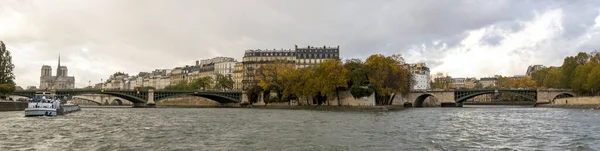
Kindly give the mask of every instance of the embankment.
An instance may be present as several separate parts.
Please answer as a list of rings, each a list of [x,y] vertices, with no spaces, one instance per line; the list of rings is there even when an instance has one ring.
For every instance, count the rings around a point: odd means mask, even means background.
[[[535,103],[536,102],[528,101],[500,101],[496,102],[466,102],[462,104],[464,105],[534,105]]]
[[[558,108],[565,108],[586,109],[600,109],[600,96],[595,96],[597,97],[577,97],[567,98],[557,99],[551,104],[539,104],[535,106],[537,107]]]
[[[385,111],[400,110],[405,108],[402,106],[339,106],[317,105],[272,105],[268,104],[266,105],[254,105],[245,107],[245,108],[262,109],[281,109],[302,110],[310,110],[331,111]]]
[[[26,108],[28,107],[28,103],[24,102],[0,102],[0,111],[22,111]]]

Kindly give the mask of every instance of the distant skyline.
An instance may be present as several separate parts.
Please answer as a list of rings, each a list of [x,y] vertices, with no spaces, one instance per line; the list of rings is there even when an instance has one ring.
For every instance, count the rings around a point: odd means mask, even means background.
[[[12,53],[17,85],[22,87],[39,86],[41,65],[55,66],[60,52],[61,64],[69,68],[69,75],[76,77],[75,87],[86,87],[89,81],[94,84],[114,73],[120,71],[131,74],[194,64],[196,60],[207,59],[220,56],[233,57],[240,61],[246,49],[291,49],[295,46],[339,46],[342,59],[356,58],[365,59],[371,54],[400,54],[410,63],[425,62],[431,69],[432,74],[439,72],[447,73],[454,77],[487,77],[495,75],[524,75],[529,65],[540,64],[548,66],[561,66],[564,57],[600,49],[600,0],[553,0],[543,1],[497,0],[473,1],[467,0],[375,1],[351,0],[330,0],[326,1],[310,0],[297,1],[253,0],[242,1],[234,0],[208,1],[184,0],[147,0],[142,2],[131,0],[53,0],[49,1],[35,0],[0,0],[0,38]]]

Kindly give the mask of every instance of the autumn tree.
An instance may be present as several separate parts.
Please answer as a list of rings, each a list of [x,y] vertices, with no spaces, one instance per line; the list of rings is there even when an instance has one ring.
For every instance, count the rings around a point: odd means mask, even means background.
[[[311,98],[317,95],[319,90],[313,87],[316,85],[317,81],[314,77],[315,77],[315,73],[313,68],[311,67],[306,67],[308,68],[303,68],[298,70],[297,77],[299,82],[294,83],[293,86],[293,93],[299,96],[304,96],[307,105],[311,103],[310,102]]]
[[[277,96],[278,101],[284,98],[288,99],[287,98],[292,95],[293,89],[293,83],[298,81],[289,76],[295,76],[295,65],[284,61],[275,61],[274,63],[268,64],[261,67],[256,71],[257,79],[259,80],[259,84],[264,90],[269,92],[273,91],[277,92],[278,98]]]
[[[4,98],[6,94],[14,91],[15,89],[14,75],[13,72],[14,66],[12,63],[12,59],[11,54],[6,48],[5,44],[1,41],[0,42],[0,92]]]
[[[313,79],[316,80],[313,84],[315,84],[314,87],[319,90],[319,91],[324,97],[329,98],[333,94],[337,95],[338,105],[341,105],[341,102],[339,98],[339,89],[347,87],[348,76],[345,76],[348,74],[348,70],[344,67],[342,62],[338,59],[330,59],[320,64],[313,70],[315,71]]]
[[[385,56],[380,54],[375,54],[377,55],[372,55],[366,60],[365,64],[373,71],[369,73],[369,80],[371,84],[373,84],[376,89],[376,100],[377,104],[383,105],[387,105],[391,104],[391,101],[396,93],[406,94],[410,92],[410,87],[412,83],[413,79],[409,72],[401,66],[405,63],[403,59],[400,55]]]

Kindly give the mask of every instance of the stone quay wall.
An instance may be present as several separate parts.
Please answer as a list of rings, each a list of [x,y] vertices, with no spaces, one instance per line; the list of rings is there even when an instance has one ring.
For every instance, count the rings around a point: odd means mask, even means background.
[[[24,109],[28,107],[28,103],[24,102],[0,102],[0,111],[24,111]]]
[[[220,106],[221,104],[215,101],[201,97],[193,96],[186,96],[184,97],[170,98],[158,101],[156,104],[158,106],[179,106],[198,107],[207,107]]]
[[[600,96],[595,96],[597,97],[577,97],[565,98],[557,99],[551,104],[540,104],[535,107],[561,108],[566,108],[587,109],[600,109]]]

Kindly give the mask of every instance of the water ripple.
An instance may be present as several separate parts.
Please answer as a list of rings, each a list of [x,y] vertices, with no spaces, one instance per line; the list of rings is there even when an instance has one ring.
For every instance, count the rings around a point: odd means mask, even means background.
[[[0,150],[273,150],[277,151],[282,150],[596,150],[600,149],[600,110],[581,110],[534,108],[435,108],[411,109],[395,112],[346,112],[287,110],[229,109],[187,109],[167,108],[145,109],[115,108],[84,108],[83,111],[57,117],[40,117],[24,118],[22,112],[0,112]]]

